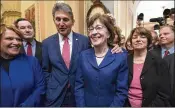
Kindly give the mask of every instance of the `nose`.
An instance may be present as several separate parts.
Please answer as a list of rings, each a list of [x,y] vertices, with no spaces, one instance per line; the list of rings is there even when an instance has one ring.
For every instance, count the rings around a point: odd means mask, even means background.
[[[25,29],[26,32],[30,32],[32,30],[28,28]]]
[[[59,22],[59,25],[63,26],[64,24],[64,22],[62,18]]]

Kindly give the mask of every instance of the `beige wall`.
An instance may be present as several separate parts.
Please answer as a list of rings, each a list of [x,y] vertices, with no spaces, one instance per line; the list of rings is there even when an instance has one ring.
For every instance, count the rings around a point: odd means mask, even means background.
[[[5,0],[1,1],[2,6],[1,9],[1,13],[2,11],[1,15],[2,23],[8,25],[12,25],[16,19],[20,17],[21,15],[21,11],[20,13],[21,8],[20,5],[20,1],[3,1]]]
[[[128,36],[130,32],[133,27],[133,7],[134,9],[133,5],[134,6],[132,1],[115,1],[114,3],[115,7],[114,5],[115,9],[114,7],[115,12],[114,10],[114,15],[117,21],[117,25],[122,29],[122,34],[127,37],[128,37]]]

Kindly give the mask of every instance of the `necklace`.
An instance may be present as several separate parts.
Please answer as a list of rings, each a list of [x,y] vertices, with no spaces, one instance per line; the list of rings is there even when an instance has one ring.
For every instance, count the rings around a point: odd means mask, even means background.
[[[95,57],[98,58],[104,58],[108,50],[108,47],[105,52],[102,56],[97,56],[95,53]]]
[[[101,56],[96,56],[96,58],[103,58],[105,55]]]

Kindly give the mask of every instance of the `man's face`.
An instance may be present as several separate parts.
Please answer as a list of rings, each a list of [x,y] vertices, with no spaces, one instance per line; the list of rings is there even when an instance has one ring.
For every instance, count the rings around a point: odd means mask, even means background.
[[[68,36],[70,33],[72,29],[72,27],[74,23],[73,19],[71,17],[68,13],[61,11],[56,11],[55,14],[54,19],[53,17],[54,21],[54,22],[59,33],[63,36]]]
[[[174,33],[169,27],[165,27],[161,29],[160,32],[160,44],[163,45],[168,45],[174,43]]]
[[[24,40],[25,39],[26,40],[30,40],[34,38],[34,31],[33,27],[31,23],[27,21],[19,21],[18,24],[18,29],[22,32]]]

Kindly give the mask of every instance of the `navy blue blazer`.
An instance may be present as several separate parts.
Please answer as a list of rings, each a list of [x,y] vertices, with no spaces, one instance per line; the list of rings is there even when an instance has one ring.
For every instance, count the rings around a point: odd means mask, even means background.
[[[127,97],[128,91],[128,72],[127,59],[127,55],[126,53],[122,53],[112,54],[110,49],[107,53],[105,57],[99,66],[97,64],[94,49],[92,48],[82,52],[79,59],[79,64],[78,69],[76,74],[75,89],[75,93],[76,105],[79,107],[107,107],[111,106],[112,107],[122,107],[124,104]]]
[[[0,106],[3,107],[20,107],[18,106],[27,107],[32,107],[41,106],[41,102],[42,102],[45,91],[44,75],[42,71],[42,70],[38,61],[35,57],[31,57],[24,55],[26,54],[21,54],[14,58],[10,63],[9,70],[9,72],[6,72],[2,66],[3,65],[0,66],[1,76],[1,93],[0,98],[1,96],[0,102]]]
[[[47,106],[60,107],[64,99],[66,91],[65,87],[68,82],[68,80],[70,84],[73,92],[74,85],[75,83],[75,74],[77,66],[77,60],[81,51],[82,51],[89,48],[90,46],[89,40],[88,37],[82,35],[77,33],[73,32],[73,39],[72,52],[71,59],[70,68],[68,69],[65,64],[61,54],[59,42],[59,38],[58,33],[55,34],[42,41],[42,57],[43,55],[42,63],[42,67],[45,73],[46,83],[47,87],[46,92],[46,100],[45,105]]]

